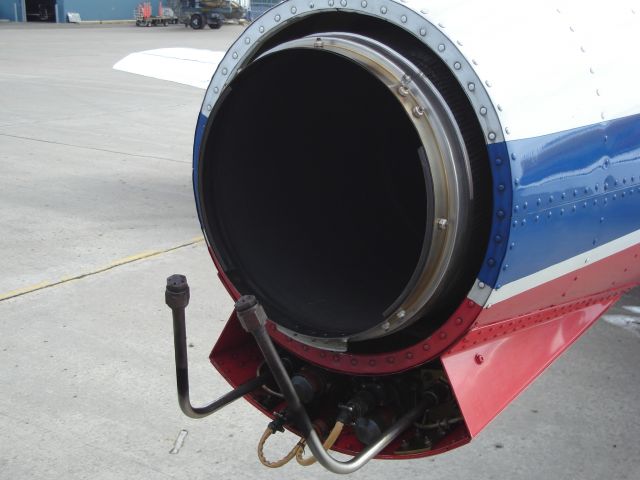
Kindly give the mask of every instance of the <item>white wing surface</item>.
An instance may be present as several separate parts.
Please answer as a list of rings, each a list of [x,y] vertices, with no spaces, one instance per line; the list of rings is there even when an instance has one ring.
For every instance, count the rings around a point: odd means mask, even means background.
[[[192,86],[202,89],[206,89],[213,75],[225,52],[188,48],[163,48],[132,53],[115,64],[112,68],[122,71]]]

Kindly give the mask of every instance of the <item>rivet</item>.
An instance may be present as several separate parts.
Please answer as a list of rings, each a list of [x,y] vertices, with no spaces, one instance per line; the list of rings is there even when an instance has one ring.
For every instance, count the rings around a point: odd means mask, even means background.
[[[489,140],[494,141],[496,138],[496,134],[493,132],[489,132],[488,135]]]
[[[249,37],[245,37],[244,42],[244,43],[248,45],[248,43],[249,45],[251,41]]]
[[[281,18],[282,17],[278,14],[277,13],[274,17],[274,20],[277,22],[279,22]],[[330,0],[330,5],[334,4],[333,3],[333,0]]]
[[[259,28],[259,32],[262,33],[264,33],[265,29],[264,26],[260,26]]]
[[[517,227],[518,225],[518,221],[516,220],[514,220],[512,224],[514,226],[512,227]]]
[[[499,184],[497,188],[499,190],[497,191],[503,192],[505,189],[505,185],[503,184]]]
[[[505,214],[504,210],[500,209],[496,212],[497,217],[501,219],[504,218]]]
[[[405,310],[401,310],[397,312],[396,317],[400,319],[404,318],[406,316],[406,312]]]
[[[445,332],[440,332],[439,337],[439,338],[443,340],[447,338],[447,333]]]
[[[475,89],[475,84],[471,82],[469,83],[468,84],[468,88],[470,91],[474,91]]]
[[[461,325],[463,322],[463,318],[459,317],[457,317],[455,321],[455,322],[457,325]]]
[[[407,352],[405,355],[406,358],[408,359],[412,359],[413,357],[413,353],[411,352]]]
[[[441,218],[437,220],[437,226],[439,230],[445,230],[447,227],[448,222],[447,219]]]
[[[430,345],[426,343],[423,346],[423,350],[428,351],[430,349]]]
[[[292,14],[296,14],[297,12],[297,8],[294,6],[292,6],[290,10]]]
[[[476,354],[475,357],[475,362],[480,365],[481,364],[484,362],[484,358],[483,355],[479,354]]]
[[[526,226],[526,219],[523,219],[521,222],[521,226],[524,226],[522,227]]]
[[[508,264],[504,264],[506,265],[503,265],[502,270],[504,271],[508,270],[509,265]]]
[[[384,322],[381,326],[382,329],[386,331],[387,330],[390,328],[390,323],[388,322]]]
[[[391,356],[388,356],[390,357],[386,357],[388,358],[386,359],[388,363],[393,364],[395,361],[395,357]]]
[[[561,216],[564,215],[565,209],[563,208],[560,209],[560,214]]]
[[[412,110],[413,115],[418,118],[424,115],[425,112],[423,107],[416,105]]]
[[[361,7],[364,8],[365,8],[369,5],[368,4],[366,1],[362,1],[361,3]]]
[[[506,134],[510,134],[510,129],[507,127],[505,127],[505,132]]]
[[[402,23],[406,23],[407,21],[407,17],[406,15],[402,15],[401,17],[401,21]]]
[[[222,74],[225,75],[227,75],[228,71],[227,68],[223,68],[222,70]]]
[[[548,203],[552,203],[554,199],[553,195],[550,195],[548,201],[550,202]]]
[[[512,161],[515,161],[517,157],[515,153],[511,153],[510,157]]]
[[[603,223],[605,219],[606,218],[602,217],[600,219],[600,223]]]
[[[550,210],[547,214],[547,216],[549,219],[552,215],[552,213]]]
[[[485,284],[484,282],[479,282],[478,284],[478,288],[483,289],[484,289],[486,285]]]
[[[498,156],[495,160],[495,164],[498,165],[498,166],[502,164],[502,159],[499,157]]]
[[[480,114],[483,115],[483,116],[487,114],[487,108],[483,106],[483,107],[480,108]]]
[[[594,74],[595,72],[593,68],[592,67],[589,69],[591,74]]]
[[[446,47],[445,46],[445,45],[441,43],[441,44],[438,45],[438,51],[440,52],[444,52]]]
[[[519,207],[520,206],[516,205],[514,207],[514,213],[518,213],[519,211]]]
[[[491,85],[490,81],[486,80],[488,81],[485,81],[485,83],[487,87],[491,87]]]
[[[309,3],[309,8],[311,9],[315,8],[315,4],[313,3]]]
[[[511,242],[509,247],[511,251],[512,250],[514,249],[516,245],[515,242]]]
[[[502,237],[501,235],[497,235],[494,237],[494,241],[497,243],[501,243],[502,241]]]
[[[213,91],[215,94],[219,93],[219,89],[218,87],[214,87]]]
[[[495,260],[493,258],[489,258],[487,262],[487,263],[489,267],[493,267],[495,264]]]
[[[538,222],[540,217],[539,215],[535,215],[534,220],[536,222]]]
[[[496,107],[498,110],[499,111],[501,111],[502,113],[503,110],[500,104],[497,104]]]
[[[234,58],[232,59],[236,59],[238,58],[238,54],[237,52],[233,52],[232,57]]]
[[[387,13],[387,7],[383,6],[380,9],[380,11],[383,15]]]
[[[526,210],[528,206],[528,202],[526,200],[523,204],[523,209]]]
[[[423,14],[427,14],[428,12],[428,10],[426,9],[422,9],[419,11]]]
[[[445,27],[446,26],[442,23],[438,23],[438,25],[439,27],[444,29]]]
[[[374,366],[376,365],[376,361],[372,359],[370,360],[369,361],[369,365],[373,367]]]
[[[342,7],[346,7],[347,5],[347,1],[345,0],[341,0],[340,3]]]
[[[421,36],[426,36],[427,32],[428,31],[424,28],[421,28],[419,32]]]
[[[209,103],[209,105],[207,105],[207,109],[209,112],[212,108],[212,107]]]

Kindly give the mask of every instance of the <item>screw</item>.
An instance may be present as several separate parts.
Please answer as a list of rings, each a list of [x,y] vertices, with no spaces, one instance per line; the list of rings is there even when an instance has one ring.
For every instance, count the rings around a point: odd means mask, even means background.
[[[424,115],[425,112],[423,107],[419,106],[415,106],[413,109],[413,115],[418,118]]]
[[[475,357],[475,362],[479,365],[483,363],[484,361],[484,356],[480,354],[476,354]]]

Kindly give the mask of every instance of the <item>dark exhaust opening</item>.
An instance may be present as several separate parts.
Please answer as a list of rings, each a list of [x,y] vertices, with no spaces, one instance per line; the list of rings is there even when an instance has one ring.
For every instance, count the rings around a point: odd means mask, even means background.
[[[326,337],[351,335],[381,324],[384,312],[401,297],[419,264],[426,237],[430,238],[433,221],[429,199],[431,187],[419,159],[420,140],[406,113],[387,87],[359,66],[335,54],[306,50],[287,50],[256,61],[233,81],[230,91],[214,112],[201,160],[200,186],[203,223],[226,274],[242,294],[255,294],[264,305],[270,317],[279,324],[303,334]]]

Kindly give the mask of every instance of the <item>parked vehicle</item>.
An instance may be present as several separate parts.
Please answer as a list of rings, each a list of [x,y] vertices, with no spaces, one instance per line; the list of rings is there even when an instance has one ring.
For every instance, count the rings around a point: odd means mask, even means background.
[[[240,19],[246,17],[246,10],[237,2],[230,0],[181,0],[180,7],[179,21],[187,26],[191,26],[194,29],[202,29],[206,25],[213,29],[220,28],[226,19]]]

